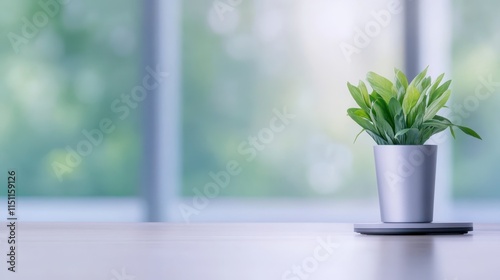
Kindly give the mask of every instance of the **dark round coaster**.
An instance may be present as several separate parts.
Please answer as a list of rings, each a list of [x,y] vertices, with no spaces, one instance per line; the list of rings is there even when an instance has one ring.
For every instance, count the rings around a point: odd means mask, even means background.
[[[354,224],[354,231],[358,233],[370,235],[412,235],[435,234],[465,234],[473,230],[473,223],[369,223],[365,224]]]

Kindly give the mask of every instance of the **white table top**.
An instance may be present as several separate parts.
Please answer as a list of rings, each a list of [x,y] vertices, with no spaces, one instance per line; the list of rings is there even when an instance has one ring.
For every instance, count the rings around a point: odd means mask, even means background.
[[[0,266],[0,279],[100,280],[208,279],[220,280],[271,279],[277,280],[328,279],[396,279],[400,280],[415,279],[463,280],[468,279],[500,279],[500,225],[474,225],[474,232],[465,235],[403,236],[367,236],[354,233],[351,224],[159,224],[143,223],[139,224],[107,223],[17,223],[16,274],[7,270],[8,265],[4,260]],[[7,258],[7,228],[4,222],[0,228],[2,260]]]

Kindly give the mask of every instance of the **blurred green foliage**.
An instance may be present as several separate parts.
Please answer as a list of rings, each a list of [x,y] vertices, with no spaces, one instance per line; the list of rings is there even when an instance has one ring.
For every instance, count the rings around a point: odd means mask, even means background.
[[[343,75],[362,72],[368,69],[353,67],[354,71],[344,71],[335,64],[347,64],[336,42],[325,56],[325,60],[336,57],[328,67],[334,67],[336,71],[323,76],[330,80],[327,91],[320,91],[321,86],[313,72],[317,66],[326,65],[320,55],[316,65],[310,65],[314,51],[304,49],[316,46],[304,46],[302,35],[292,30],[300,29],[299,23],[307,27],[318,23],[306,21],[297,22],[301,15],[296,15],[301,5],[300,1],[293,1],[285,5],[274,2],[243,1],[238,5],[218,13],[213,1],[196,1],[197,6],[183,2],[182,15],[182,171],[182,195],[189,196],[203,190],[205,185],[213,181],[209,174],[223,171],[229,161],[236,160],[243,170],[239,175],[231,177],[229,186],[221,190],[221,195],[228,197],[321,197],[327,195],[331,198],[366,197],[374,196],[375,190],[371,145],[364,145],[362,140],[355,148],[351,142],[358,128],[343,126],[348,120],[344,113],[340,113],[342,104],[350,102]],[[274,110],[283,111],[286,106],[288,113],[296,115],[282,131],[274,131],[268,143],[265,136],[275,115]],[[367,67],[401,61],[397,43],[389,57],[384,54],[374,60],[368,50],[363,57],[371,57],[371,61],[362,63]],[[333,27],[328,33],[333,37],[338,33]],[[368,176],[357,176],[356,171],[364,171]],[[391,42],[400,36],[387,35]],[[252,144],[253,137],[257,138],[258,144]],[[332,115],[338,116],[345,119],[333,119]],[[324,14],[328,18],[332,18],[332,14]],[[368,12],[363,16],[370,17]]]
[[[86,1],[74,0],[62,5],[55,1],[0,1],[0,27],[3,38],[0,43],[0,130],[0,144],[2,172],[14,167],[19,175],[18,194],[28,196],[129,196],[138,194],[139,175],[141,158],[140,109],[132,112],[128,118],[121,122],[111,110],[111,102],[123,93],[128,93],[140,82],[141,68],[141,9],[142,2],[136,0]],[[94,147],[91,153],[76,166],[69,166],[72,171],[62,174],[62,180],[58,179],[52,165],[56,161],[64,164],[67,145],[75,149],[77,144],[86,138],[82,134],[83,129],[89,130],[98,128],[100,120],[106,117],[112,119],[116,127],[115,131],[104,136],[102,143]]]
[[[498,137],[500,133],[500,127],[494,123],[499,119],[496,117],[497,107],[500,103],[500,56],[498,51],[500,47],[500,35],[498,28],[500,21],[496,11],[500,3],[494,0],[468,1],[464,0],[453,0],[453,44],[452,63],[453,87],[455,99],[449,102],[451,111],[465,124],[475,128],[482,135],[483,141],[479,142],[465,137],[457,138],[453,147],[453,173],[454,195],[458,198],[477,199],[500,199],[500,189],[498,185],[500,174],[497,169],[500,157],[500,149],[498,149]]]
[[[357,130],[342,113],[350,101],[344,82],[372,70],[390,73],[393,66],[402,67],[402,56],[398,23],[394,24],[357,57],[357,63],[346,66],[343,58],[332,60],[328,53],[308,49],[308,39],[299,38],[301,5],[282,5],[278,10],[292,16],[279,22],[280,29],[264,20],[276,18],[279,13],[263,15],[271,10],[254,1],[243,1],[222,20],[213,10],[213,1],[182,2],[182,9],[182,195],[192,195],[194,187],[200,189],[211,180],[209,173],[222,171],[230,159],[241,163],[242,173],[231,179],[230,187],[222,190],[223,196],[264,197],[317,197],[327,195],[338,198],[372,196],[376,193],[370,140],[361,138],[354,146],[351,141]],[[48,17],[47,23],[35,16],[47,11],[36,1],[0,1],[0,29],[4,39],[0,41],[0,162],[2,170],[16,168],[19,175],[19,194],[30,196],[131,196],[138,195],[141,163],[141,106],[122,122],[110,109],[111,102],[140,83],[142,43],[142,0],[79,1],[73,0]],[[496,0],[469,1],[453,0],[453,52],[452,77],[456,104],[464,104],[481,83],[478,77],[500,79],[498,48],[500,41],[496,28],[500,22],[494,11],[498,5]],[[453,171],[454,193],[458,198],[491,198],[500,196],[496,183],[500,178],[495,169],[500,153],[495,141],[499,129],[490,124],[500,98],[495,90],[487,100],[481,100],[462,122],[477,129],[484,139],[481,143],[463,136],[453,142]],[[117,128],[77,166],[59,181],[51,165],[56,161],[64,161],[67,146],[74,148],[84,137],[81,131],[97,128],[101,119],[110,117]],[[273,138],[254,158],[237,151],[240,144],[249,147],[249,138],[268,128],[274,109],[282,111],[284,107],[297,116],[282,132],[275,133]],[[16,49],[11,42],[11,32],[23,37],[23,25],[34,20],[43,23]],[[370,20],[369,6],[354,6],[360,17],[358,27]],[[314,28],[304,33],[339,31],[342,26],[328,27],[328,22],[317,26],[312,21]],[[333,65],[332,70],[316,69],[312,58],[315,52],[320,54],[321,65]],[[383,1],[373,1],[374,9],[386,5]],[[336,41],[328,51],[339,52]],[[323,81],[331,79],[326,91]],[[352,36],[352,30],[347,30],[348,41]]]
[[[368,71],[379,71],[391,73],[393,66],[401,67],[402,31],[393,24],[358,54],[358,60],[346,65],[343,59],[331,59],[331,53],[337,51],[335,44],[320,54],[322,66],[331,65],[316,73],[307,45],[315,43],[328,45],[329,40],[314,42],[301,37],[301,19],[310,23],[306,32],[313,35],[319,29],[324,37],[334,34],[342,35],[342,25],[338,22],[323,22],[319,3],[302,6],[293,0],[286,5],[257,3],[253,1],[246,1],[224,13],[223,19],[214,12],[213,2],[200,2],[196,5],[184,4],[182,15],[182,87],[183,109],[182,149],[183,195],[190,196],[212,181],[208,173],[222,171],[229,160],[237,160],[242,166],[242,174],[231,178],[230,186],[221,190],[222,196],[259,197],[321,197],[340,198],[373,196],[376,192],[373,170],[372,143],[363,139],[354,146],[351,142],[356,133],[354,126],[344,122],[344,116],[335,112],[346,108],[344,99],[348,94],[344,87],[347,80],[362,77]],[[447,78],[453,80],[454,99],[447,104],[465,104],[481,81],[478,76],[500,81],[499,59],[498,50],[500,39],[496,30],[500,20],[494,12],[499,3],[493,0],[476,1],[452,1],[453,35],[452,71]],[[459,137],[453,141],[453,192],[457,198],[499,198],[500,192],[495,183],[500,179],[495,167],[500,157],[500,150],[495,148],[498,130],[491,124],[500,96],[493,92],[488,100],[479,100],[477,108],[460,120],[461,124],[475,128],[483,137],[484,141],[477,141],[469,137]],[[275,134],[275,138],[255,158],[248,162],[238,150],[238,146],[266,127],[273,114],[271,109],[286,106],[299,116],[283,133]],[[352,15],[342,5],[355,5],[357,12],[354,26],[362,27],[370,19],[369,12],[372,8],[354,1],[339,4],[344,14]],[[278,38],[267,40],[261,38],[273,33],[276,26],[282,26]],[[299,13],[309,9],[314,12],[314,20]],[[385,1],[371,3],[376,10],[384,6]],[[316,20],[329,27],[324,30],[314,24]],[[329,79],[331,88],[322,88],[322,83]],[[259,25],[265,25],[265,35],[259,34]],[[267,13],[277,21],[267,21]],[[393,20],[398,22],[400,15],[394,15]],[[278,12],[272,11],[279,5]]]

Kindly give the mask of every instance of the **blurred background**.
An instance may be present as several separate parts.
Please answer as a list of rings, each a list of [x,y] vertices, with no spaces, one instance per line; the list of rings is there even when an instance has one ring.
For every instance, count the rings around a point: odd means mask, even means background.
[[[495,138],[500,135],[495,111],[500,102],[500,59],[497,9],[500,3],[493,0],[468,1],[326,0],[301,1],[277,0],[155,1],[121,0],[12,1],[2,0],[0,4],[0,28],[3,35],[0,44],[0,163],[4,178],[2,198],[6,210],[7,171],[13,169],[17,172],[18,217],[26,221],[113,221],[232,222],[260,221],[335,222],[379,221],[378,205],[371,138],[364,134],[352,143],[360,128],[346,116],[346,109],[355,105],[346,88],[346,81],[356,83],[371,71],[392,77],[394,67],[405,70],[411,77],[428,65],[434,78],[444,71],[452,83],[454,95],[445,114],[479,132],[482,142],[459,133],[455,141],[446,134],[433,139],[440,149],[436,199],[435,220],[449,221],[500,222],[500,175],[497,171],[500,155]]]

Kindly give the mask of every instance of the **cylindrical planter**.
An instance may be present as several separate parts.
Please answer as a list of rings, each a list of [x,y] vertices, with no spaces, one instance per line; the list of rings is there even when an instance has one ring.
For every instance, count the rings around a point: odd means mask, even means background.
[[[432,222],[433,218],[434,195],[437,149],[437,145],[379,145],[374,147],[377,180],[381,218],[382,222],[391,223],[425,223]]]

